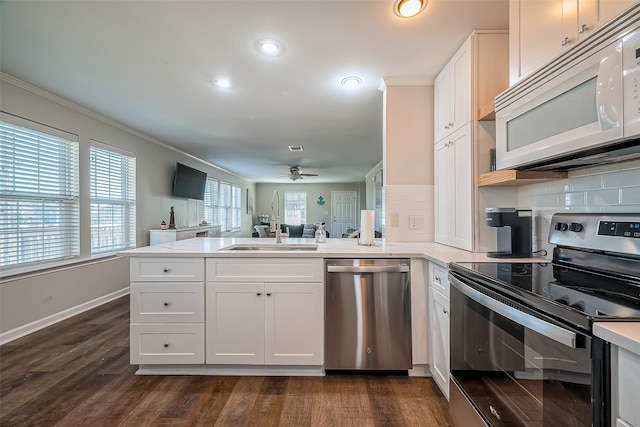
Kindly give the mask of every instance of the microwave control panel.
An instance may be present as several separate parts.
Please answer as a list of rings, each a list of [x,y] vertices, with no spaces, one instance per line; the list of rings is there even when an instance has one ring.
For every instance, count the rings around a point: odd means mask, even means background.
[[[640,29],[636,29],[623,39],[623,79],[624,101],[624,136],[640,135]]]

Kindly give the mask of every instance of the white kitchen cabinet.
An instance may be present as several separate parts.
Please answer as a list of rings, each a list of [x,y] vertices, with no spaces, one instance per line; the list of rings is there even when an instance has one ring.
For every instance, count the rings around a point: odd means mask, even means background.
[[[470,37],[456,53],[435,79],[434,97],[435,101],[435,142],[446,137],[470,121],[472,112],[471,101],[471,39]]]
[[[205,226],[197,226],[163,230],[159,229],[150,230],[150,245],[154,245],[198,237],[221,237],[221,225],[207,225]]]
[[[205,314],[204,295],[204,258],[137,258],[130,259],[130,340],[130,363],[146,365],[167,364],[201,364],[205,362],[204,323]]]
[[[472,214],[474,203],[474,180],[472,175],[473,167],[472,159],[473,153],[471,138],[471,124],[467,122],[467,125],[436,145],[435,175],[436,179],[435,195],[436,213],[435,217],[437,242],[454,246],[462,249],[473,250],[473,235],[472,231],[474,218]]]
[[[323,262],[321,258],[295,258],[291,259],[258,258],[252,259],[207,259],[206,308],[206,363],[225,365],[275,365],[322,366],[324,359],[324,288],[322,277]]]
[[[431,264],[430,271],[429,302],[430,324],[430,368],[432,377],[447,399],[449,398],[450,343],[450,330],[449,311],[450,307],[449,298],[449,282],[447,278],[447,269]]]
[[[439,89],[437,79],[435,93],[435,123],[443,122],[442,114],[457,114],[452,128],[446,129],[441,125],[435,132],[436,141],[434,149],[435,169],[435,241],[467,250],[481,250],[479,222],[484,219],[484,209],[478,202],[477,176],[490,170],[489,150],[495,147],[495,121],[480,121],[479,110],[485,111],[488,105],[492,105],[494,97],[508,87],[508,57],[509,41],[508,34],[503,31],[475,31],[466,41],[439,75],[443,81],[442,85],[446,87],[446,79],[450,78],[454,87],[455,100],[453,94]],[[447,105],[447,100],[454,103],[453,107]],[[447,111],[458,111],[458,113],[447,113]]]
[[[510,85],[514,84],[522,78],[561,53],[579,41],[589,36],[592,32],[629,6],[635,2],[631,0],[510,0]]]
[[[627,427],[640,427],[640,408],[638,405],[638,396],[640,396],[640,355],[634,353],[621,347],[613,346],[612,355],[614,359],[613,368],[617,364],[617,369],[613,373],[613,395],[617,397],[613,402],[612,414],[618,427],[622,426]]]

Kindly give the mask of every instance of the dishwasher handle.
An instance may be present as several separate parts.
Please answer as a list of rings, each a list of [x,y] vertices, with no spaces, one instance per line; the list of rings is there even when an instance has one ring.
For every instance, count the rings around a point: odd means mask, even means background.
[[[410,266],[405,264],[400,264],[398,265],[389,265],[367,266],[357,266],[349,265],[351,266],[329,265],[327,267],[327,272],[332,273],[384,273],[388,272],[403,273],[410,273]]]

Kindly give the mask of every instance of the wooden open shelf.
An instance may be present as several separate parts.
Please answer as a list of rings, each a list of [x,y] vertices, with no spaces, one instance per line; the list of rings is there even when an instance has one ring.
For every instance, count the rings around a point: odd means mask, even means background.
[[[495,120],[495,103],[492,99],[492,101],[477,109],[477,121],[491,121]]]
[[[514,186],[523,185],[554,180],[565,179],[569,176],[567,172],[544,171],[529,171],[507,170],[500,170],[483,174],[479,176],[478,186]]]

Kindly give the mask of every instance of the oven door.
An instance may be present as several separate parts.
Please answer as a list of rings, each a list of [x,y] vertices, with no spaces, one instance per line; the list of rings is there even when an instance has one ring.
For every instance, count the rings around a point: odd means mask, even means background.
[[[453,272],[450,276],[451,286],[451,418],[455,426],[469,426],[469,420],[461,406],[473,407],[481,423],[494,426],[561,426],[566,427],[600,425],[592,420],[600,418],[599,409],[595,410],[592,404],[593,391],[592,338],[524,307]]]

